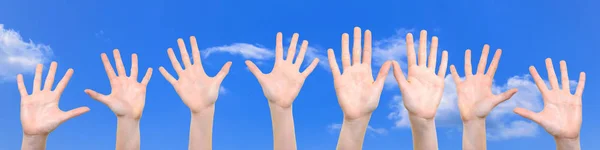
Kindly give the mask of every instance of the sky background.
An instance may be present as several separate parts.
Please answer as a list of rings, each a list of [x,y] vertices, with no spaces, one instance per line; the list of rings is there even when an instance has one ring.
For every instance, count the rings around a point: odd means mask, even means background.
[[[245,1],[222,0],[201,2],[195,1],[86,1],[64,0],[56,1],[23,0],[19,1],[2,1],[0,5],[0,140],[0,150],[19,149],[22,136],[19,114],[20,98],[14,78],[17,73],[24,73],[26,85],[30,92],[35,63],[45,63],[45,73],[50,61],[58,61],[58,76],[62,77],[68,68],[73,68],[75,72],[59,103],[61,109],[68,110],[81,106],[91,107],[90,112],[66,122],[49,135],[47,149],[73,150],[80,149],[98,150],[115,149],[116,118],[107,106],[88,97],[82,90],[90,88],[108,95],[110,88],[99,54],[106,52],[112,60],[112,49],[119,48],[125,64],[129,69],[131,53],[138,53],[140,69],[151,67],[155,69],[149,85],[144,113],[141,122],[141,150],[187,149],[190,117],[189,109],[183,104],[171,86],[156,69],[161,66],[174,73],[166,52],[169,47],[177,48],[176,38],[183,38],[189,43],[189,36],[195,35],[202,53],[204,67],[210,76],[215,75],[225,62],[232,61],[234,65],[222,84],[223,88],[216,105],[213,135],[213,149],[218,150],[241,149],[272,149],[272,135],[269,109],[260,86],[242,61],[249,59],[255,61],[265,74],[272,68],[276,33],[281,31],[288,42],[294,32],[300,33],[300,40],[308,40],[310,47],[304,62],[308,64],[315,58],[321,58],[321,63],[308,78],[294,104],[294,116],[298,149],[327,150],[335,148],[343,115],[336,98],[332,77],[327,64],[326,49],[333,48],[339,60],[341,33],[352,33],[354,26],[372,30],[374,42],[373,69],[377,72],[383,61],[391,59],[405,62],[404,34],[425,29],[440,39],[439,57],[443,48],[449,52],[449,63],[457,65],[458,72],[463,75],[464,49],[473,49],[473,64],[477,63],[484,44],[489,43],[492,49],[502,48],[504,52],[495,77],[494,92],[501,92],[510,88],[519,88],[519,93],[496,108],[487,118],[488,138],[488,150],[524,150],[534,146],[538,149],[555,149],[554,140],[543,128],[513,113],[512,109],[518,106],[540,111],[543,106],[542,99],[528,72],[528,66],[534,65],[546,81],[544,58],[552,57],[557,68],[559,60],[567,60],[571,80],[577,81],[579,72],[584,71],[588,74],[583,98],[583,123],[581,133],[582,149],[599,149],[600,121],[596,118],[600,111],[599,79],[595,78],[600,72],[595,60],[599,53],[595,45],[600,40],[599,2],[591,0],[563,1],[508,1],[488,0],[484,1],[454,0],[399,1],[395,0],[372,1],[342,0],[327,1],[309,0],[277,1],[273,0]],[[412,149],[411,134],[397,85],[390,75],[377,109],[373,114],[364,144],[365,150]],[[446,78],[446,90],[436,117],[439,149],[457,150],[461,148],[462,127],[456,103],[456,92],[451,78]]]

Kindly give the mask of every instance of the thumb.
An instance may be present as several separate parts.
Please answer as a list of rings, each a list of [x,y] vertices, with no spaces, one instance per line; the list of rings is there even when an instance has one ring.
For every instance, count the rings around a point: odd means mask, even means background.
[[[61,122],[64,122],[70,119],[81,115],[91,110],[89,108],[84,106],[85,107],[81,107],[74,109],[70,110],[66,112],[65,113],[61,119]]]
[[[496,97],[493,101],[494,107],[495,107],[499,104],[505,101],[510,99],[518,90],[517,91],[516,87],[498,95]]]
[[[387,76],[388,76],[389,71],[391,66],[391,62],[389,61],[385,63],[384,63],[380,69],[380,70],[377,77],[375,81],[375,84],[379,87],[383,87],[385,81]]]
[[[515,113],[523,117],[533,121],[539,124],[540,124],[540,120],[541,121],[537,113],[531,111],[523,108],[518,107],[513,110],[514,112]]]
[[[108,96],[99,93],[95,91],[90,89],[87,89],[83,91],[90,96],[92,98],[105,104],[107,104],[106,97]]]
[[[260,70],[252,61],[248,60],[246,60],[245,63],[252,74],[254,74],[257,79],[263,74]]]
[[[230,68],[232,64],[231,60],[230,62],[229,60],[227,63],[223,65],[223,66],[217,75],[215,76],[219,81],[220,82],[226,77],[229,72]]]

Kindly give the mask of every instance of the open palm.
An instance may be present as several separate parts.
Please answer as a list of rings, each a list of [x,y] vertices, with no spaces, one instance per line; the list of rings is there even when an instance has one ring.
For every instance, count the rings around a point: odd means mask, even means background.
[[[136,54],[132,54],[132,65],[129,78],[127,76],[125,70],[119,51],[116,48],[113,52],[115,60],[118,76],[115,73],[106,54],[102,53],[101,57],[111,85],[111,93],[108,95],[104,95],[89,89],[84,90],[90,97],[103,103],[109,107],[118,117],[124,117],[136,119],[140,119],[142,114],[145,102],[146,88],[152,74],[152,68],[149,67],[141,83],[137,81],[138,69],[138,65],[137,63],[138,59]]]
[[[328,58],[334,80],[334,84],[338,98],[338,101],[344,113],[345,117],[350,120],[357,119],[366,116],[368,116],[377,108],[385,79],[391,66],[391,62],[384,63],[379,72],[377,79],[374,82],[371,66],[372,40],[371,33],[369,30],[365,30],[364,44],[364,48],[361,48],[361,29],[355,26],[354,31],[354,38],[352,60],[351,62],[349,43],[349,36],[346,32],[342,36],[342,57],[343,73],[340,72],[334,53],[332,49],[328,49]],[[364,51],[363,57],[361,62],[361,54]]]
[[[316,57],[307,68],[303,72],[299,72],[301,66],[308,46],[308,41],[303,41],[299,52],[295,62],[293,62],[296,51],[297,43],[299,34],[295,33],[292,38],[287,54],[287,57],[284,61],[283,56],[282,33],[277,33],[276,42],[276,55],[274,67],[271,72],[267,74],[263,74],[257,66],[252,61],[248,60],[245,62],[249,69],[255,76],[259,82],[263,90],[265,97],[272,103],[283,108],[289,108],[299,93],[299,92],[302,87],[305,80],[308,76],[315,68],[319,60]]]
[[[517,92],[517,89],[512,89],[501,94],[497,95],[492,93],[492,86],[493,78],[498,66],[502,51],[499,49],[495,52],[494,57],[486,74],[485,69],[489,52],[489,45],[485,44],[477,68],[477,72],[474,76],[472,73],[471,56],[471,50],[467,50],[465,54],[465,79],[462,83],[454,65],[450,67],[453,79],[457,87],[459,112],[463,121],[467,121],[485,118],[492,110],[496,106],[500,103],[509,99]]]
[[[61,110],[58,106],[58,103],[61,95],[69,81],[73,73],[73,69],[69,69],[62,79],[57,85],[54,91],[52,89],[57,66],[57,62],[52,62],[46,78],[45,84],[43,89],[40,89],[41,85],[42,67],[41,63],[37,65],[34,80],[34,82],[31,95],[29,95],[23,81],[23,76],[19,74],[17,78],[18,86],[21,97],[21,121],[24,135],[47,135],[55,129],[61,124],[66,121],[89,111],[89,107],[80,107],[66,112]]]
[[[410,113],[424,119],[433,119],[440,103],[444,87],[444,78],[447,67],[447,52],[443,51],[440,65],[438,73],[435,73],[436,67],[438,40],[435,36],[432,39],[430,54],[429,58],[427,60],[427,33],[424,29],[420,34],[418,57],[418,65],[417,62],[417,57],[415,53],[414,41],[411,33],[408,33],[406,37],[408,64],[408,78],[405,78],[404,74],[401,69],[399,64],[396,62],[393,63],[394,69],[394,75],[400,87],[404,105]]]
[[[537,86],[541,92],[544,102],[544,108],[539,114],[523,108],[515,108],[514,112],[537,123],[546,129],[546,131],[555,137],[560,138],[574,139],[579,137],[582,120],[582,95],[585,84],[585,73],[581,71],[579,80],[575,94],[571,94],[570,89],[569,80],[566,62],[562,60],[560,63],[562,90],[559,86],[558,80],[553,67],[552,61],[549,57],[546,61],[546,66],[548,71],[548,75],[550,86],[550,90],[538,73],[535,67],[531,66],[529,70],[535,81]]]
[[[195,36],[190,37],[193,59],[193,65],[190,59],[183,39],[178,39],[178,44],[185,69],[184,70],[170,47],[168,50],[168,55],[177,74],[180,79],[176,79],[161,66],[159,69],[161,73],[172,85],[185,104],[189,107],[192,112],[199,112],[214,105],[218,97],[220,86],[223,80],[228,73],[232,63],[228,62],[225,64],[217,75],[213,77],[209,77],[202,66],[200,54]]]

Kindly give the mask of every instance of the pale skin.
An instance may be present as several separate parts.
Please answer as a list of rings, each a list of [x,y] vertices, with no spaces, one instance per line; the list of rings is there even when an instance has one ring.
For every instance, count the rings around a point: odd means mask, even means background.
[[[184,40],[180,38],[177,40],[184,67],[183,68],[170,47],[167,52],[173,67],[179,78],[180,79],[175,79],[171,74],[164,69],[164,67],[160,67],[159,70],[168,82],[169,81],[184,103],[189,107],[191,114],[191,120],[189,138],[189,150],[208,150],[212,149],[212,137],[213,123],[215,107],[215,103],[218,97],[220,87],[223,80],[228,73],[232,63],[228,62],[223,66],[217,75],[213,77],[209,77],[206,73],[202,65],[200,54],[195,36],[191,36],[190,39],[193,60],[190,59]]]
[[[344,115],[344,119],[338,141],[337,150],[358,150],[362,149],[365,133],[373,111],[377,108],[385,79],[390,69],[391,62],[385,62],[380,69],[379,73],[376,80],[374,80],[371,67],[372,51],[372,36],[369,30],[365,30],[364,43],[364,47],[361,46],[361,29],[355,26],[354,30],[352,58],[350,52],[349,35],[346,33],[342,34],[342,62],[343,72],[340,72],[333,49],[328,49],[328,58],[334,80],[334,84],[339,103]]]
[[[57,62],[52,62],[42,89],[42,64],[37,65],[33,82],[32,93],[28,94],[26,87],[23,80],[23,75],[19,74],[17,77],[18,88],[21,96],[21,122],[23,130],[23,139],[21,149],[24,150],[44,150],[46,147],[46,141],[49,134],[61,124],[68,120],[83,114],[91,110],[87,107],[80,107],[65,112],[58,107],[58,103],[62,93],[65,89],[73,73],[73,69],[68,69],[68,70],[53,91],[52,88],[54,82],[57,66]]]
[[[245,62],[247,66],[260,83],[264,94],[268,101],[272,120],[274,143],[274,150],[294,150],[297,148],[295,134],[293,117],[292,112],[292,104],[298,95],[303,85],[305,80],[315,68],[318,63],[318,58],[315,58],[303,72],[300,71],[308,45],[307,40],[303,41],[299,52],[294,63],[294,58],[296,53],[298,38],[299,34],[294,33],[287,54],[286,59],[283,59],[283,50],[282,33],[277,33],[276,40],[276,51],[275,62],[272,71],[267,74],[262,73],[258,67],[253,62],[249,60]]]
[[[515,108],[514,112],[522,116],[535,122],[544,128],[548,133],[554,137],[556,144],[558,150],[580,150],[580,132],[582,121],[582,96],[585,84],[586,76],[584,72],[580,72],[579,81],[575,93],[571,95],[566,61],[560,61],[560,70],[562,87],[559,87],[559,82],[553,66],[552,60],[548,57],[546,60],[546,64],[550,86],[549,88],[537,72],[535,67],[531,66],[529,69],[532,76],[536,84],[542,95],[544,103],[544,107],[542,111],[538,113],[522,108]]]
[[[438,149],[437,137],[434,118],[442,97],[444,86],[444,77],[446,73],[448,57],[447,51],[443,51],[441,61],[438,72],[436,74],[436,67],[438,43],[438,38],[434,36],[431,41],[429,58],[427,55],[427,32],[422,29],[419,41],[418,57],[415,51],[414,41],[412,33],[408,33],[406,37],[407,49],[408,71],[408,77],[405,76],[398,63],[394,61],[394,75],[400,88],[404,105],[409,112],[409,118],[411,125],[414,149],[417,150],[431,150]]]
[[[106,54],[102,53],[101,56],[103,64],[111,85],[111,93],[108,95],[104,95],[90,89],[86,89],[85,92],[92,98],[108,106],[117,117],[117,133],[116,150],[133,150],[140,149],[140,137],[139,124],[142,114],[145,102],[146,92],[146,87],[152,75],[152,68],[148,68],[141,82],[138,82],[138,61],[137,54],[132,54],[132,64],[130,74],[128,77],[119,52],[116,48],[113,52],[117,70],[117,74],[115,74],[114,70]]]
[[[497,95],[492,92],[492,86],[493,78],[498,67],[499,61],[501,56],[502,50],[498,49],[495,53],[487,72],[485,72],[490,47],[486,44],[484,45],[477,69],[477,73],[473,74],[471,62],[471,50],[467,50],[465,53],[465,80],[461,81],[460,77],[454,65],[450,66],[452,77],[457,87],[458,105],[463,124],[463,142],[462,144],[463,150],[486,150],[486,137],[485,120],[487,115],[499,104],[511,98],[517,91],[517,89],[511,89],[503,93]]]

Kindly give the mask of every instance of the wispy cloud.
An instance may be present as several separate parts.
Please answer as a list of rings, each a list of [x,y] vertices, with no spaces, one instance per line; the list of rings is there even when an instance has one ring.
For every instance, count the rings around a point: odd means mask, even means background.
[[[514,117],[519,117],[511,111],[516,107],[521,107],[535,111],[540,111],[543,107],[541,94],[535,84],[532,80],[530,75],[523,75],[521,76],[514,76],[508,79],[506,83],[499,85],[495,82],[492,88],[492,92],[496,94],[500,93],[509,89],[516,88],[519,90],[512,98],[500,104],[491,111],[487,118],[488,137],[493,140],[535,136],[537,131],[537,124],[525,119],[515,121]],[[436,117],[436,124],[440,127],[445,127],[458,128],[462,127],[462,123],[457,103],[456,87],[452,78],[448,75],[445,79],[445,87],[443,97],[439,106]],[[409,127],[410,123],[408,119],[408,112],[404,107],[401,95],[396,95],[393,99],[392,107],[394,111],[388,115],[388,118],[395,121],[395,127]],[[577,82],[571,81],[573,84]]]
[[[249,59],[263,60],[270,59],[275,56],[274,55],[274,51],[268,49],[260,45],[249,44],[247,43],[233,43],[235,44],[213,47],[207,48],[203,53],[203,57],[206,58],[210,56],[211,54],[216,53],[223,52],[228,53],[232,55],[240,55],[244,58]]]
[[[219,90],[219,94],[221,95],[225,95],[225,94],[229,93],[229,90],[225,88],[225,87],[221,85]]]
[[[0,68],[2,68],[0,71],[0,81],[5,80],[11,80],[15,78],[17,73],[33,73],[37,64],[44,63],[48,62],[50,57],[52,56],[52,51],[50,46],[42,44],[36,44],[31,40],[25,41],[17,31],[10,29],[5,29],[3,24],[0,24]]]
[[[371,136],[378,135],[386,135],[388,132],[388,130],[384,128],[375,128],[369,125],[368,125],[367,129],[367,133],[373,135]],[[337,133],[340,132],[341,128],[342,128],[342,124],[334,123],[332,125],[331,123],[328,127],[329,132],[333,133]]]

